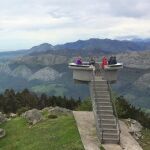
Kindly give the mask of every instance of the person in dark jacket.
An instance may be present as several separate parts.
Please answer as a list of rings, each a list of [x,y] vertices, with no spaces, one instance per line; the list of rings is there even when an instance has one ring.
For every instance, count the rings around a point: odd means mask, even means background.
[[[112,59],[112,64],[117,64],[116,56],[115,55]]]
[[[92,56],[89,61],[89,65],[93,65],[94,67],[95,63],[95,60]]]
[[[113,56],[111,56],[108,61],[108,64],[111,65],[113,60]]]
[[[116,56],[111,56],[109,59],[108,64],[110,65],[114,64],[117,64]]]

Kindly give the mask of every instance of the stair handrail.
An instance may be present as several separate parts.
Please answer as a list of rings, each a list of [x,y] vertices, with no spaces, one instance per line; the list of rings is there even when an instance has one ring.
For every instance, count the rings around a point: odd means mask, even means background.
[[[121,132],[120,125],[117,112],[115,104],[112,98],[111,87],[109,81],[107,81],[109,93],[110,93],[110,100],[112,104],[113,108],[113,111],[116,119],[118,130],[119,128],[119,144],[120,142],[120,134]]]
[[[96,71],[94,67],[93,69],[93,75],[92,73],[93,79],[93,86],[94,84],[93,88],[94,86],[94,91],[95,97],[96,99],[96,94],[97,96],[96,92],[95,81],[95,71]],[[101,137],[102,135],[101,140],[101,144],[103,141],[103,132],[104,132],[102,124],[101,114],[99,115],[100,117],[100,126],[102,130],[101,133],[102,131]],[[99,130],[98,128],[99,132],[101,131]],[[95,99],[94,101],[95,104]],[[98,122],[97,120],[95,121]],[[96,118],[97,119],[97,115]]]

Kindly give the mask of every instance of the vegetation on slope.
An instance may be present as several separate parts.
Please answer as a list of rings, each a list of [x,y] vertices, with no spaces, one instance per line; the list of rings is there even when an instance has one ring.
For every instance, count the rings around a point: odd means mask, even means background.
[[[83,101],[82,102],[78,107],[76,110],[79,111],[92,111],[92,103],[90,99],[88,98]]]
[[[142,132],[142,136],[138,141],[141,146],[142,146],[143,150],[149,150],[150,148],[150,115],[144,111],[139,108],[137,108],[132,105],[127,101],[126,100],[124,97],[120,96],[115,99],[115,103],[116,105],[117,111],[119,118],[126,118],[124,119],[130,118],[134,119],[141,123],[144,128],[143,128]]]
[[[0,140],[0,150],[84,150],[78,131],[76,125],[75,121],[72,115],[68,115],[66,116],[59,116],[58,118],[54,119],[50,119],[46,118],[46,120],[42,121],[39,123],[33,126],[29,126],[29,125],[24,118],[18,117],[7,122],[1,125],[0,126],[1,127],[5,129],[7,133],[7,136]]]
[[[39,85],[34,86],[30,89],[34,92],[39,93],[44,93],[49,94],[50,93],[54,95],[61,96],[66,95],[63,93],[66,93],[67,89],[64,88],[63,85],[59,84],[41,84]]]
[[[21,110],[26,110],[34,108],[41,109],[46,108],[44,107],[54,106],[58,106],[70,109],[70,110],[74,110],[80,105],[81,101],[80,99],[78,100],[74,100],[73,98],[69,98],[58,96],[47,96],[46,94],[42,94],[39,96],[34,93],[33,93],[26,89],[20,92],[15,92],[13,89],[9,90],[7,89],[4,93],[0,95],[0,112],[9,113],[14,113],[21,112]]]
[[[138,121],[146,128],[150,128],[150,116],[139,108],[137,108],[129,103],[129,102],[126,101],[123,96],[119,96],[121,97],[117,97],[115,101],[115,103],[117,110],[118,116],[121,118],[125,118],[125,119],[129,118],[134,119]]]
[[[150,129],[143,129],[142,132],[142,136],[138,141],[142,147],[143,149],[144,150],[150,150]]]

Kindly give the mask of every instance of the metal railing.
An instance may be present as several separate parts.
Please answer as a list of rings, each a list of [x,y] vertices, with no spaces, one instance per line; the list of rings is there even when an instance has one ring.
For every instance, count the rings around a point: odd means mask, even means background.
[[[107,81],[108,88],[110,95],[110,100],[112,104],[113,108],[113,112],[116,119],[116,123],[118,128],[119,135],[118,133],[119,137],[119,144],[120,142],[120,133],[121,131],[119,122],[118,117],[118,116],[115,104],[112,98],[112,94],[111,90],[112,92],[111,87],[109,81]]]
[[[99,115],[99,119],[100,119],[100,128],[101,128],[101,133],[99,127],[97,126],[97,130],[100,132],[100,139],[102,144],[103,143],[103,132],[105,131],[103,130],[103,126],[102,126],[102,119],[101,119],[101,114]],[[97,96],[96,96],[97,94],[96,94],[96,87],[95,87],[95,70],[93,69],[93,91],[94,91],[94,106],[96,104],[96,100],[95,100]],[[97,114],[94,112],[94,113],[96,115],[95,117],[96,117],[96,122],[97,124],[99,123],[98,121]],[[95,108],[92,108],[95,109]],[[94,111],[95,111],[95,110]]]

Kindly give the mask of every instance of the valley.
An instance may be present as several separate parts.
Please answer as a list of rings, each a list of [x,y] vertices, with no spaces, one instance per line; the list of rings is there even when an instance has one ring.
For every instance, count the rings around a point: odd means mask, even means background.
[[[78,41],[73,43],[69,43],[62,45],[53,46],[47,43],[42,44],[34,47],[29,50],[24,51],[20,54],[12,57],[0,57],[0,92],[2,92],[8,88],[12,88],[18,91],[27,88],[32,91],[40,94],[45,93],[49,95],[52,95],[72,97],[78,99],[79,97],[83,99],[89,96],[89,93],[87,85],[76,85],[72,79],[72,72],[68,68],[68,64],[75,56],[81,55],[87,61],[89,56],[96,56],[99,62],[101,61],[101,57],[105,55],[105,56],[109,57],[112,55],[116,55],[118,62],[124,62],[124,69],[119,72],[118,80],[117,84],[113,85],[113,91],[117,93],[126,97],[130,102],[132,104],[136,106],[149,109],[150,107],[150,103],[149,99],[150,95],[150,66],[150,51],[147,50],[141,51],[141,49],[134,50],[130,49],[130,47],[123,48],[121,53],[120,50],[121,44],[126,45],[130,44],[134,45],[135,43],[125,41],[123,42],[107,40],[103,43],[97,39],[93,39],[86,41]],[[109,51],[105,50],[104,46],[106,43],[109,45],[111,42],[113,48],[116,48],[116,50],[109,49]],[[5,54],[1,53],[0,52],[0,56]],[[110,43],[107,43],[109,41]],[[145,44],[148,45],[148,43]]]

